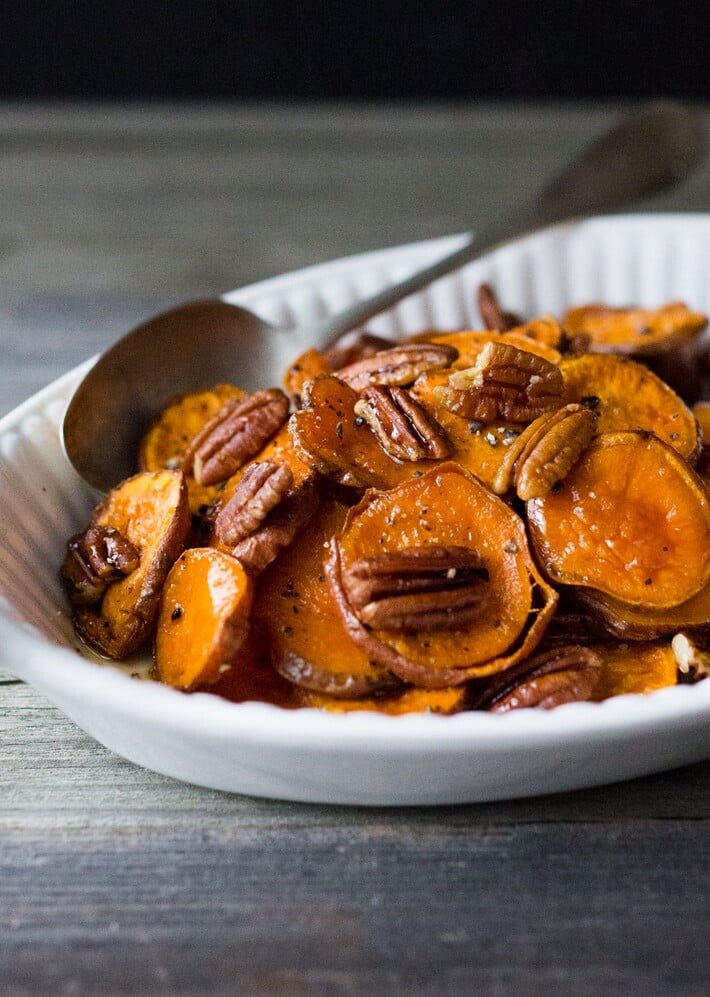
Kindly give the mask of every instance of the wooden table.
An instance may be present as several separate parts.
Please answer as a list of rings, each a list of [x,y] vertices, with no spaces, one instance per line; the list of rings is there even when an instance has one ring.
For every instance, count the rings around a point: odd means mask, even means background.
[[[273,802],[196,789],[137,768],[99,746],[29,688],[0,672],[0,994],[21,995],[147,994],[581,994],[706,995],[710,989],[710,762],[617,786],[534,800],[434,809],[346,809]],[[620,108],[564,106],[282,106],[3,106],[0,121],[0,407],[2,413],[151,313],[187,298],[207,295],[338,255],[469,229],[531,190],[542,177],[614,118]],[[710,204],[710,165],[657,204],[665,210],[706,210]]]

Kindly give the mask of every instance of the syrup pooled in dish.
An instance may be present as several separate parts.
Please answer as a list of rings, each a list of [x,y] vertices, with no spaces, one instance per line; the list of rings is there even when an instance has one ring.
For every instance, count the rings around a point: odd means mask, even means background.
[[[482,329],[424,332],[395,344],[364,333],[347,347],[307,351],[285,372],[283,384],[249,392],[227,383],[171,399],[145,434],[136,457],[136,474],[115,487],[94,510],[85,530],[70,539],[60,571],[80,639],[114,660],[151,647],[156,679],[182,691],[208,691],[235,701],[260,700],[288,708],[313,707],[339,712],[372,710],[388,714],[541,708],[700,681],[710,671],[710,472],[704,440],[710,441],[710,404],[699,401],[705,317],[676,302],[654,310],[588,305],[526,321],[502,309],[492,288],[482,285],[477,296]]]

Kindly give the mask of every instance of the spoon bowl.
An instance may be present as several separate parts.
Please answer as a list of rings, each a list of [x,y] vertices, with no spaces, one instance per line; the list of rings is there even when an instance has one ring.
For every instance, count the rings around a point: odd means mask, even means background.
[[[681,106],[666,102],[653,104],[623,121],[587,148],[529,202],[515,210],[444,258],[338,314],[305,326],[287,328],[274,326],[245,309],[217,299],[187,303],[143,322],[105,352],[81,382],[67,408],[62,431],[65,454],[81,477],[98,492],[105,492],[134,471],[139,439],[170,396],[227,381],[249,390],[269,386],[275,370],[285,369],[308,346],[322,348],[418,290],[480,256],[485,251],[527,231],[584,215],[614,211],[675,185],[687,177],[704,155],[704,134],[696,116]]]

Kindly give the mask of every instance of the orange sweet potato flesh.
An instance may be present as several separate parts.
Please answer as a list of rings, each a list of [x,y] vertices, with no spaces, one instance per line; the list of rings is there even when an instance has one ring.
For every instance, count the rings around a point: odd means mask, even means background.
[[[597,433],[607,433],[622,430],[648,430],[677,450],[687,460],[692,461],[698,456],[700,445],[700,433],[696,418],[680,397],[663,381],[645,366],[629,358],[611,354],[585,354],[562,360],[561,367],[565,384],[565,403],[592,399],[596,404],[595,411],[598,416]]]
[[[677,681],[677,665],[675,656],[669,643],[649,643],[636,643],[630,647],[626,644],[610,644],[594,645],[593,649],[600,659],[601,665],[596,683],[592,691],[591,700],[598,702],[616,695],[629,694],[646,694],[658,689],[675,685]]]
[[[409,687],[393,695],[378,698],[370,697],[354,699],[344,699],[313,692],[304,692],[302,705],[338,713],[369,711],[394,716],[416,713],[432,713],[450,715],[465,709],[467,705],[467,694],[464,686],[439,689],[421,689],[414,687]]]
[[[205,390],[180,395],[169,402],[149,428],[140,443],[138,462],[140,470],[157,470],[165,468],[180,468],[189,443],[210,419],[218,413],[229,399],[243,397],[245,392],[231,384],[219,384]],[[186,479],[191,509],[193,513],[210,504],[221,491],[217,486],[200,486],[190,474]]]
[[[584,334],[589,337],[588,350],[596,352],[609,352],[642,355],[652,355],[670,349],[695,338],[707,325],[707,316],[691,311],[683,302],[671,302],[657,309],[621,308],[600,304],[591,304],[570,309],[564,314],[562,325],[570,336]]]
[[[710,504],[704,484],[677,452],[650,433],[626,433],[602,434],[587,449],[558,489],[527,503],[527,515],[531,536],[540,563],[554,583],[587,587],[607,594],[627,604],[653,610],[678,606],[699,592],[710,581]]]
[[[349,634],[369,653],[405,681],[424,688],[439,688],[458,685],[472,678],[502,670],[532,652],[542,636],[555,607],[557,595],[541,577],[529,551],[524,524],[514,511],[471,475],[454,463],[446,463],[387,492],[370,491],[348,514],[341,536],[332,542],[327,571]],[[342,582],[351,565],[364,558],[376,557],[384,551],[401,550],[428,544],[476,550],[489,576],[485,610],[472,622],[431,633],[379,628],[368,629],[360,622],[348,602]]]
[[[319,375],[327,373],[332,373],[333,369],[331,364],[326,356],[318,350],[312,348],[300,355],[287,370],[283,379],[284,388],[291,399],[299,406],[305,385]]]
[[[230,555],[212,548],[191,548],[184,552],[172,567],[165,582],[157,625],[154,651],[157,674],[162,682],[178,689],[189,690],[210,686],[233,667],[248,632],[253,593],[252,583],[239,561]]]
[[[359,487],[389,487],[417,473],[417,464],[409,462],[400,463],[387,455],[368,426],[356,414],[354,408],[359,396],[357,392],[333,375],[321,375],[312,382],[304,399],[304,407],[290,418],[289,427],[296,450],[303,461],[326,477],[343,485]]]
[[[353,642],[340,619],[333,596],[325,576],[323,563],[329,540],[342,526],[347,509],[337,502],[324,503],[322,513],[308,524],[301,534],[260,577],[254,604],[254,616],[268,637],[272,662],[278,672],[300,687],[338,698],[362,697],[393,688],[399,684],[385,668],[373,662],[368,654]]]
[[[181,471],[159,470],[139,473],[116,486],[95,509],[91,522],[97,525],[114,527],[140,551],[140,563],[135,571],[109,586],[99,606],[76,609],[74,616],[75,627],[82,638],[101,653],[111,658],[120,659],[137,650],[152,634],[157,616],[162,586],[172,564],[183,550],[191,525],[186,486]]]

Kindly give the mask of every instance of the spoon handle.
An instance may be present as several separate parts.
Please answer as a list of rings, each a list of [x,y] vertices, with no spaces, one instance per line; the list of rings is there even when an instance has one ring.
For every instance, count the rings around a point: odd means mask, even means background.
[[[698,117],[687,109],[671,102],[655,102],[616,125],[574,159],[527,204],[484,229],[458,249],[429,266],[311,327],[309,331],[313,341],[325,343],[360,325],[408,296],[483,254],[486,250],[533,229],[587,215],[611,212],[676,185],[689,175],[704,156],[704,133]]]

